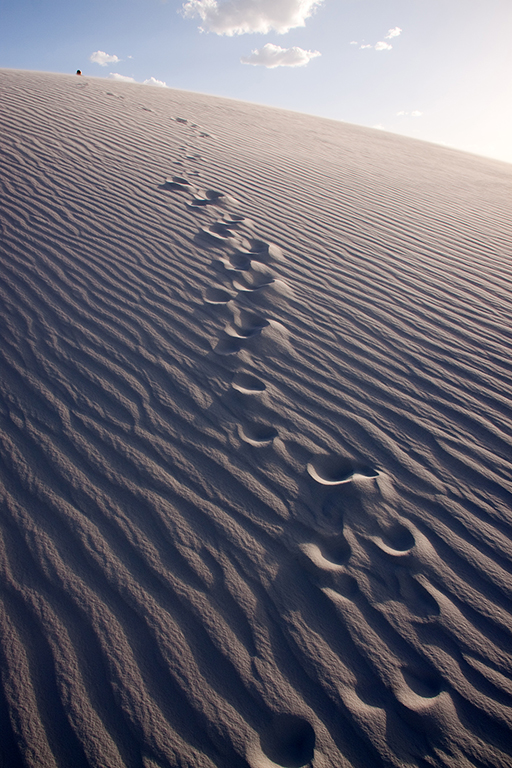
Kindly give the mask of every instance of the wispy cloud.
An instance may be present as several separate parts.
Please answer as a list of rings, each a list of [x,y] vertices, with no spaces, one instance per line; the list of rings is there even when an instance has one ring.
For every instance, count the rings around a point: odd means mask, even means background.
[[[253,50],[250,56],[242,57],[240,61],[244,64],[263,66],[267,68],[286,67],[301,67],[307,65],[310,60],[321,55],[319,51],[308,51],[299,47],[283,48],[279,46],[271,44],[267,44],[258,50]]]
[[[166,88],[167,86],[165,82],[163,81],[158,80],[153,77],[151,77],[142,82],[144,83],[142,84],[153,86]]]
[[[388,34],[385,37],[385,39],[391,39],[400,35],[403,30],[399,27],[398,26],[388,30]]]
[[[105,66],[108,64],[117,63],[121,61],[117,55],[111,55],[99,50],[92,53],[90,57],[90,61],[98,64],[101,66]]]
[[[189,0],[183,4],[181,11],[185,17],[202,19],[201,30],[227,36],[250,33],[261,33],[266,34],[273,30],[279,33],[286,33],[292,28],[304,26],[306,20],[324,0],[225,0],[221,3],[216,0]]]
[[[136,82],[134,78],[132,77],[122,75],[118,73],[109,73],[109,77],[112,79],[119,81],[130,82]]]
[[[406,111],[402,111],[396,112],[397,116],[402,116],[421,117],[424,113],[418,110],[414,110],[410,112]]]
[[[371,44],[363,43],[361,45],[356,41],[352,40],[349,45],[359,45],[359,50],[366,49],[373,49],[377,51],[385,51],[390,50],[394,47],[392,45],[383,41],[379,41],[375,44]],[[391,39],[397,37],[401,34],[403,30],[399,26],[389,29],[384,39],[385,40]]]

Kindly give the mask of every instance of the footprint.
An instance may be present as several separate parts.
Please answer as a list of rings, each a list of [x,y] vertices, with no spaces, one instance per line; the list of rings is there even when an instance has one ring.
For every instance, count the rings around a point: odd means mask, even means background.
[[[290,714],[275,715],[272,721],[262,732],[260,736],[260,744],[263,754],[275,765],[287,768],[302,768],[313,761],[316,741],[315,731],[311,725],[305,718]]]
[[[275,279],[269,269],[257,268],[253,266],[251,271],[246,271],[244,275],[234,281],[233,282],[234,287],[238,290],[249,292],[259,290],[274,283]]]
[[[404,667],[401,671],[404,681],[410,690],[417,695],[423,698],[433,698],[439,695],[442,689],[442,681],[437,675],[426,670],[421,670],[411,667]]]
[[[277,430],[273,427],[268,425],[253,423],[252,425],[238,426],[238,432],[241,439],[245,442],[258,447],[270,445],[277,436],[278,434]]]
[[[238,354],[243,347],[243,340],[232,336],[228,336],[222,338],[218,340],[213,350],[216,354],[225,356],[230,355]]]
[[[248,338],[260,334],[262,330],[270,325],[270,322],[260,315],[247,311],[238,309],[235,313],[235,321],[227,330],[228,334],[237,336],[243,338]]]
[[[233,325],[226,327],[225,332],[230,336],[241,339],[247,339],[260,334],[261,332],[261,328],[251,329],[253,328],[248,329],[240,328]]]
[[[250,286],[238,279],[233,281],[233,287],[238,291],[250,293],[257,291],[269,285],[274,281],[272,280],[268,282],[261,285],[255,286]]]
[[[351,549],[349,544],[342,533],[331,540],[323,542],[320,546],[321,551],[326,560],[327,560],[335,565],[341,565],[348,561],[351,555]]]
[[[174,176],[165,180],[164,188],[171,189],[177,189],[191,192],[191,184],[186,178],[179,176]]]
[[[215,304],[223,304],[227,303],[234,298],[236,294],[232,294],[225,290],[220,288],[208,287],[204,293],[203,298],[206,303]]]
[[[328,454],[324,454],[315,457],[307,466],[307,470],[311,477],[319,483],[323,485],[340,485],[348,483],[358,478],[375,478],[379,476],[379,472],[368,465],[361,463],[354,463],[349,459],[338,455]]]
[[[242,215],[234,214],[227,214],[222,220],[227,226],[231,226],[236,227],[242,224],[253,224],[253,222]]]
[[[220,243],[227,243],[231,241],[233,236],[230,230],[223,228],[217,224],[215,224],[207,228],[201,228],[198,234],[200,238],[205,240],[208,242],[217,244]]]
[[[251,267],[251,263],[249,259],[243,257],[236,253],[230,255],[226,258],[219,259],[220,261],[228,271],[248,271]]]
[[[331,540],[319,540],[316,542],[308,542],[300,545],[300,549],[309,559],[312,563],[322,570],[333,571],[338,571],[349,559],[352,553],[350,546],[344,536],[341,534]]]
[[[204,195],[200,196],[197,194],[189,205],[189,207],[201,207],[209,205],[215,205],[221,207],[229,207],[236,204],[236,201],[231,197],[223,193],[212,190],[206,190]]]
[[[398,557],[402,557],[409,554],[416,544],[415,539],[411,531],[404,525],[396,521],[395,524],[379,537],[374,537],[374,542],[381,550],[390,555]]]
[[[266,390],[266,384],[256,377],[250,374],[242,372],[237,372],[233,378],[231,386],[236,390],[245,394],[258,394]]]
[[[269,263],[273,261],[284,261],[284,256],[282,250],[276,245],[259,240],[253,240],[248,242],[247,243],[247,247],[240,249],[240,252],[250,257],[254,261],[264,263]]]

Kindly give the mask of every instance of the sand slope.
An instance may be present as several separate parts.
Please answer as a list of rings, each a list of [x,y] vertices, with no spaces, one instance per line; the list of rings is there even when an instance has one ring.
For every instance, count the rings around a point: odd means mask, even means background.
[[[0,632],[2,767],[211,768],[434,766],[510,766],[512,741],[511,356],[511,166],[339,123],[200,95],[85,78],[3,70],[0,76],[2,187],[0,390],[1,453]]]

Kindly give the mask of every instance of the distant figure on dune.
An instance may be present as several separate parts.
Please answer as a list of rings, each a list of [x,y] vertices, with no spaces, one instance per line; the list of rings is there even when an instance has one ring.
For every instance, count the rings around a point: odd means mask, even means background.
[[[82,74],[81,70],[79,68],[76,72],[76,76],[77,75],[81,76]]]

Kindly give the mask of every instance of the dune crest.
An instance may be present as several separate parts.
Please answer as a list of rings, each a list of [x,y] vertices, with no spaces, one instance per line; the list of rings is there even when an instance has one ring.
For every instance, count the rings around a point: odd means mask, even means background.
[[[506,766],[510,763],[512,696],[511,245],[511,166],[355,126],[202,95],[82,77],[2,70],[2,196],[0,386],[0,700],[1,764],[14,768],[276,768],[324,768]]]

